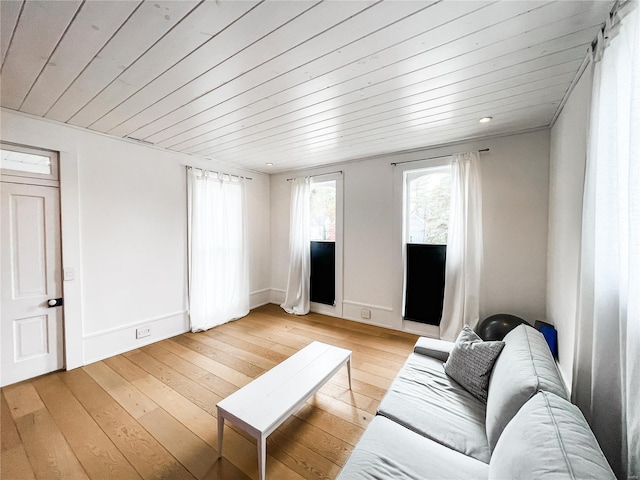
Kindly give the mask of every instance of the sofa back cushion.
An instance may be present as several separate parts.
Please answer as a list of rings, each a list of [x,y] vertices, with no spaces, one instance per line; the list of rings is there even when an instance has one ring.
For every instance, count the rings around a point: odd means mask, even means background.
[[[544,391],[538,393],[521,408],[504,430],[494,449],[489,465],[489,479],[582,479],[615,480],[614,475],[583,415],[576,406],[553,394]]]
[[[523,405],[539,391],[551,392],[567,400],[568,395],[555,362],[543,335],[532,327],[523,324],[510,331],[504,338],[505,346],[494,365],[489,383],[486,414],[486,426],[488,443],[492,451],[505,427]]]

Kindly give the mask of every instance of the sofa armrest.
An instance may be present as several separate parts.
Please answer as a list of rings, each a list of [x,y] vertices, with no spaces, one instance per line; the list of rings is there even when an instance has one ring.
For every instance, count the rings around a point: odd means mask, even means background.
[[[420,354],[441,360],[446,361],[455,343],[452,342],[436,339],[425,337],[420,337],[414,347],[414,353]]]

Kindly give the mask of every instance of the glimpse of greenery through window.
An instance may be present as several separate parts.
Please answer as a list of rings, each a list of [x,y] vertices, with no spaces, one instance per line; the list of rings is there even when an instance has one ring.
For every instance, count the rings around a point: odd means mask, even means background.
[[[330,241],[335,242],[336,238],[336,180],[331,181],[312,183],[310,193],[310,221],[311,225],[310,238],[311,241]]]
[[[447,245],[447,238],[451,191],[451,175],[449,167],[438,167],[424,170],[407,172],[406,177],[408,189],[406,226],[407,230],[407,243],[434,244]]]

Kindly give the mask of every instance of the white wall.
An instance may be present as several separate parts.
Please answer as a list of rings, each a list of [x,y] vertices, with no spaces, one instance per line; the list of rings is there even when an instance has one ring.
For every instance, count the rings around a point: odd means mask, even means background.
[[[268,302],[270,277],[269,242],[269,176],[230,169],[211,162],[152,148],[2,109],[1,137],[3,141],[60,151],[61,193],[64,267],[75,269],[77,279],[65,282],[65,312],[67,367],[72,368],[186,331],[188,326],[187,307],[186,184],[186,164],[250,176],[254,180],[248,183],[247,194],[250,231],[250,284],[253,306]],[[142,324],[151,326],[152,337],[135,340],[135,328]]]
[[[64,266],[76,269],[76,280],[65,283],[65,320],[67,328],[67,363],[70,368],[186,331],[186,184],[184,163],[216,169],[219,165],[9,111],[2,110],[2,140],[60,151]],[[402,268],[400,237],[400,189],[391,163],[489,147],[491,152],[482,154],[483,205],[485,238],[485,263],[480,317],[502,312],[511,313],[532,321],[545,318],[545,301],[549,147],[548,130],[484,140],[450,147],[398,154],[329,166],[303,172],[307,175],[344,170],[344,288],[343,317],[359,321],[361,308],[371,309],[370,323],[436,336],[437,329],[401,320]],[[247,173],[255,179],[248,186],[250,237],[252,308],[269,301],[282,302],[288,267],[289,182],[292,172],[269,176]],[[135,341],[135,326],[152,324],[152,337]],[[222,171],[248,174],[222,166]]]
[[[401,320],[402,291],[402,254],[400,233],[401,189],[391,163],[425,158],[454,152],[490,148],[490,152],[482,155],[483,208],[485,240],[485,259],[481,305],[481,318],[496,313],[512,313],[532,322],[545,317],[549,150],[549,131],[545,130],[530,133],[483,140],[444,148],[384,156],[299,172],[289,172],[271,176],[271,210],[272,302],[280,303],[287,279],[290,188],[286,178],[293,176],[310,175],[340,170],[344,171],[344,292],[343,317],[360,321],[360,311],[364,307],[372,311],[370,323],[437,336],[437,329]]]
[[[547,321],[555,325],[558,335],[559,366],[567,385],[571,386],[574,351],[575,328],[582,216],[582,205],[586,157],[587,136],[593,69],[589,67],[575,87],[551,131],[550,164],[550,186],[547,290]]]

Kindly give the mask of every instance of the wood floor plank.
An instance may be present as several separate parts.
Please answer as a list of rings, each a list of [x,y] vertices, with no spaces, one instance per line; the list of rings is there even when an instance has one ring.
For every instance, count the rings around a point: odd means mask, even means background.
[[[364,372],[373,374],[379,377],[384,378],[388,380],[393,380],[397,374],[397,369],[386,368],[366,362],[361,362],[363,363],[359,363],[357,369]]]
[[[290,356],[295,353],[295,349],[289,349],[285,352],[278,351],[277,345],[272,342],[269,342],[265,345],[258,344],[258,342],[249,340],[245,336],[242,338],[228,334],[228,330],[224,329],[217,333],[215,337],[218,340],[227,344],[244,350],[252,353],[252,354],[260,356],[275,363],[280,363]]]
[[[389,336],[403,340],[409,340],[413,344],[419,336],[406,332],[391,330],[385,328],[344,319],[313,313],[308,314],[310,320],[318,322],[327,325],[337,326],[342,329],[351,331],[363,335],[370,335],[384,338]],[[264,315],[269,315],[278,318],[282,318],[282,309],[278,306],[271,303],[260,308],[260,313]]]
[[[279,460],[293,471],[297,473],[306,479],[325,478],[335,478],[339,472],[340,468],[332,462],[320,454],[300,442],[297,433],[291,428],[288,429],[283,423],[283,428],[279,428],[270,435],[267,442],[267,451],[270,455]],[[286,423],[292,421],[289,419]]]
[[[312,313],[305,316],[287,315],[278,305],[266,305],[254,310],[246,317],[197,334],[188,333],[168,339],[70,371],[56,373],[0,389],[2,401],[0,475],[2,479],[113,478],[235,480],[257,479],[258,473],[256,441],[237,426],[225,422],[224,457],[215,460],[218,447],[216,409],[219,401],[315,340],[321,341],[352,350],[352,389],[348,388],[347,370],[341,369],[267,439],[267,478],[290,480],[335,478],[372,418],[389,385],[412,351],[417,336]]]
[[[174,339],[162,341],[162,347],[178,355],[182,358],[203,368],[211,373],[232,384],[237,387],[241,387],[253,380],[253,378],[216,361],[176,342]]]
[[[4,396],[4,392],[0,395],[1,409],[0,425],[1,439],[1,451],[10,450],[22,444],[19,434],[7,403]]]
[[[23,416],[40,410],[44,408],[44,405],[31,383],[24,382],[6,387],[4,387],[3,392],[5,398],[9,406],[11,415],[15,420]]]
[[[292,416],[283,425],[283,434],[297,442],[306,446],[310,449],[338,466],[345,463],[353,447],[336,435],[326,432],[312,424],[307,422],[296,416]]]
[[[374,415],[374,414],[368,412],[349,404],[318,391],[312,399],[312,404],[316,407],[332,413],[337,416],[345,420],[363,428],[366,428]]]
[[[77,399],[90,414],[96,411],[111,405],[114,401],[112,397],[81,368],[76,369],[58,374],[61,380],[74,395]]]
[[[334,325],[319,321],[321,317],[316,317],[310,316],[310,318],[299,319],[297,323],[297,328],[306,328],[333,338],[352,341],[356,343],[367,345],[373,341],[380,346],[400,354],[405,354],[412,349],[415,342],[415,336],[408,338],[400,337],[388,338],[381,334],[370,335],[365,332],[360,331],[356,334],[352,333]]]
[[[211,415],[216,416],[216,404],[223,398],[192,380],[177,372],[168,366],[143,352],[140,352],[133,355],[128,355],[127,358],[140,367],[207,412]]]
[[[59,429],[64,436],[89,477],[93,479],[137,479],[141,478],[129,463],[64,384],[59,377],[48,375],[35,380],[33,384],[38,393]]]
[[[347,421],[333,414],[316,407],[308,401],[296,414],[297,417],[314,426],[343,440],[353,446],[355,446],[361,436],[364,432],[364,428]]]
[[[166,364],[179,373],[191,379],[200,379],[206,376],[209,372],[202,368],[163,348],[161,342],[141,348],[140,351],[145,353],[159,361]]]
[[[167,385],[140,368],[127,358],[123,356],[118,356],[105,361],[108,365],[125,378],[129,379],[142,392],[213,448],[217,448],[216,418]]]
[[[5,396],[24,447],[27,456],[36,478],[64,478],[84,479],[89,478],[64,437],[51,417],[31,383],[23,383],[6,389]],[[24,402],[24,407],[15,403],[17,401]],[[41,405],[40,409],[34,410],[36,405]]]
[[[4,394],[0,395],[1,407],[0,430],[1,443],[0,464],[0,478],[5,479],[24,479],[26,480],[35,479],[35,475],[29,461],[21,439],[7,403]]]
[[[261,349],[277,354],[279,356],[283,356],[287,358],[297,352],[298,349],[289,347],[269,340],[265,338],[253,335],[248,335],[247,329],[243,327],[240,322],[231,322],[224,325],[222,331],[221,340],[226,341],[225,338],[232,338],[239,340],[248,345],[254,345]],[[253,352],[260,355],[260,350],[256,351]]]
[[[176,342],[221,363],[242,373],[252,378],[256,377],[263,373],[264,369],[243,360],[230,355],[225,352],[221,352],[201,341],[202,335],[199,337],[194,334],[184,334],[174,339]]]
[[[75,374],[63,377],[64,382],[73,394],[85,407],[89,406],[92,417],[143,479],[155,479],[160,478],[188,480],[194,478],[163,446],[114,399],[110,397],[108,393],[102,389],[84,369],[78,369],[68,373]],[[98,398],[101,407],[93,408],[89,403],[91,398]],[[103,390],[101,395],[98,389]]]
[[[0,458],[0,478],[5,479],[35,480],[35,474],[27,456],[27,455],[22,443],[14,448],[2,451]]]
[[[198,479],[204,479],[212,467],[217,458],[217,452],[205,442],[161,408],[159,408],[146,414],[139,419],[140,424],[159,441],[168,452],[174,457],[193,475]]]
[[[131,415],[135,418],[139,418],[151,411],[157,408],[156,404],[134,387],[131,383],[127,381],[110,368],[103,362],[96,362],[83,368],[91,377]]]
[[[375,400],[380,401],[386,393],[387,389],[366,382],[359,379],[352,375],[352,384],[353,391]],[[348,392],[348,375],[344,372],[338,372],[331,380],[331,382],[340,386]],[[352,374],[356,371],[355,370],[352,371]]]
[[[217,449],[217,421],[215,417],[190,401],[172,388],[150,374],[142,375],[143,370],[134,363],[127,357],[121,355],[105,361],[108,365],[125,378],[133,378],[132,382],[135,386],[213,449]],[[248,478],[245,473],[240,474],[242,468],[250,474],[254,472],[255,467],[252,462],[247,461],[247,455],[251,455],[255,451],[256,447],[251,440],[245,438],[236,431],[227,426],[225,436],[226,450],[231,449],[234,454],[224,459],[220,465],[214,463],[206,474],[205,478],[226,478],[224,475],[231,474],[230,478]],[[227,458],[232,458],[231,462]],[[219,477],[215,475],[223,475]]]
[[[142,477],[146,479],[161,478],[190,479],[194,478],[165,448],[145,429],[119,405],[115,404],[94,413],[94,418]]]
[[[348,405],[354,406],[372,414],[376,413],[378,402],[371,398],[344,387],[343,387],[332,382],[327,382],[318,391],[337,400],[342,401]]]
[[[216,349],[218,349],[258,367],[264,371],[270,369],[282,360],[274,360],[255,354],[249,350],[237,347],[228,343],[223,342],[217,339],[217,332],[215,336],[204,331],[203,334],[197,337],[198,340]]]
[[[235,385],[186,360],[175,354],[163,348],[162,345],[152,345],[141,350],[157,360],[172,368],[186,377],[191,379],[197,382],[204,387],[210,390],[223,398],[234,392],[238,389]]]

